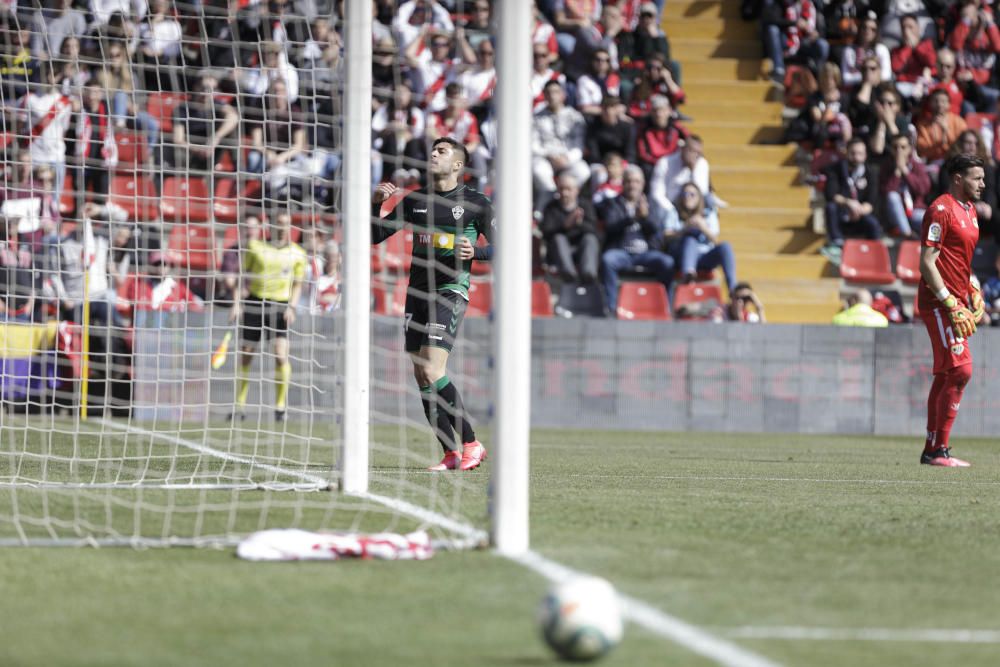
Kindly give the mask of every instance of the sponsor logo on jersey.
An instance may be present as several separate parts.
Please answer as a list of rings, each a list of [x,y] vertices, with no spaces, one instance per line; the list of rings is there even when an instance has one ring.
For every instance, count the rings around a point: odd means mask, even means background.
[[[961,355],[964,351],[964,344],[960,342],[953,345],[950,348],[953,355]]]
[[[932,242],[938,242],[941,240],[942,232],[942,228],[940,223],[935,222],[930,225],[928,232],[928,240]]]
[[[428,209],[425,208],[421,209],[416,209],[415,207],[414,212],[415,213],[426,213]]]
[[[461,206],[454,206],[451,210],[453,216],[456,221],[460,219],[466,210]]]
[[[422,232],[416,234],[414,238],[417,244],[427,246],[431,246],[442,249],[454,249],[455,245],[455,235],[447,233],[432,233]]]

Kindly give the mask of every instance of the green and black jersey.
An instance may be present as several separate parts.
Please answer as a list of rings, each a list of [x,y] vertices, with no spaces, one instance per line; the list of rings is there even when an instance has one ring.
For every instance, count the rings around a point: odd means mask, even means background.
[[[456,250],[460,238],[464,236],[475,246],[481,233],[490,245],[475,248],[475,260],[490,260],[492,256],[492,234],[495,224],[492,203],[484,194],[464,185],[460,185],[453,190],[438,192],[423,188],[410,192],[382,219],[378,220],[382,204],[373,205],[372,242],[380,243],[402,229],[407,223],[411,226],[414,238],[409,285],[411,289],[425,292],[454,291],[468,299],[471,260],[459,260]]]

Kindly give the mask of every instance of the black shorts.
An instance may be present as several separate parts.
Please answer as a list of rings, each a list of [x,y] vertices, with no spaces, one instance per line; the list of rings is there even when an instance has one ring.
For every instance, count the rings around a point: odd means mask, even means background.
[[[452,291],[443,291],[429,293],[408,293],[405,304],[404,324],[405,342],[405,351],[409,353],[418,352],[421,347],[437,347],[451,352],[467,307],[467,300],[461,295]]]
[[[266,338],[288,338],[288,327],[284,313],[288,306],[287,302],[264,300],[251,297],[244,300],[240,332],[240,341],[256,343],[260,341],[262,332],[266,334]]]

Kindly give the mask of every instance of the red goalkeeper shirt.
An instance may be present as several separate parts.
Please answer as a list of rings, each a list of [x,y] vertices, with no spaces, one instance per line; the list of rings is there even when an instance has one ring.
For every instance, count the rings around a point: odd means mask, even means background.
[[[968,294],[973,255],[979,236],[979,228],[974,205],[963,205],[951,195],[946,193],[934,200],[927,209],[922,222],[922,245],[941,249],[936,266],[948,290],[963,302]],[[921,312],[928,312],[940,306],[940,302],[922,277],[918,287],[918,307]]]

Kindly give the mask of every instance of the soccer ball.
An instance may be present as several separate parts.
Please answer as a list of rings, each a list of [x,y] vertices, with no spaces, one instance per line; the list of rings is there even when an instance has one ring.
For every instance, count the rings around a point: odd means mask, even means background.
[[[543,636],[547,644],[563,659],[577,661],[587,661],[596,659],[606,654],[620,642],[623,632],[623,625],[619,603],[615,590],[607,581],[594,577],[582,577],[552,586],[540,606],[538,618]]]

